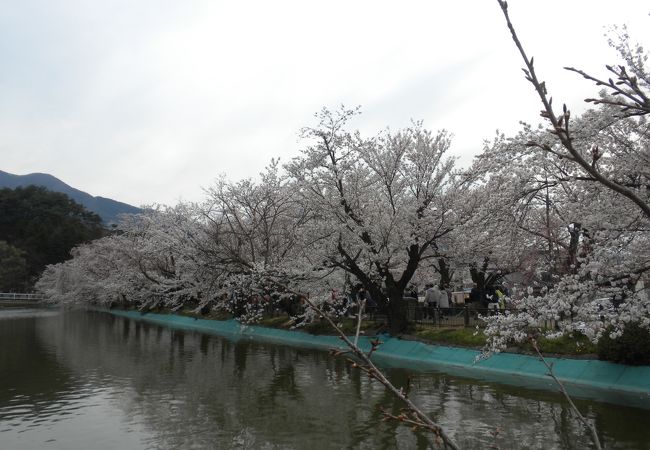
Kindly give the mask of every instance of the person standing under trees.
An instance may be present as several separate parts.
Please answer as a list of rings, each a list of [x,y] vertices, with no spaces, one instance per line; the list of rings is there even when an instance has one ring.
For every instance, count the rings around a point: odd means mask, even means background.
[[[430,318],[434,317],[434,308],[448,308],[449,304],[446,292],[440,290],[438,286],[433,284],[428,284],[425,296],[425,302],[428,307],[428,314]]]
[[[497,289],[493,286],[489,286],[486,290],[485,296],[487,301],[487,305],[488,309],[498,309],[498,300]]]
[[[487,305],[485,301],[485,296],[483,291],[479,289],[477,283],[474,283],[470,292],[470,302],[474,307],[487,308]]]
[[[405,297],[408,297],[413,298],[416,300],[418,300],[418,294],[417,289],[415,285],[410,285],[405,293]]]
[[[433,289],[434,285],[429,283],[425,287],[425,295],[424,302],[427,307],[427,315],[430,319],[434,317],[434,310],[438,305],[437,299]]]
[[[506,305],[505,301],[506,295],[503,291],[506,290],[501,286],[499,286],[495,291],[498,301],[498,309],[501,310],[505,310]]]
[[[377,303],[372,297],[369,291],[365,287],[361,287],[357,293],[356,298],[356,303],[353,309],[354,313],[351,317],[355,317],[359,312],[368,311],[371,315],[375,313],[377,309]]]
[[[448,294],[447,291],[439,289],[440,288],[436,285],[434,288],[438,291],[439,294],[438,307],[442,309],[446,309],[450,307]]]

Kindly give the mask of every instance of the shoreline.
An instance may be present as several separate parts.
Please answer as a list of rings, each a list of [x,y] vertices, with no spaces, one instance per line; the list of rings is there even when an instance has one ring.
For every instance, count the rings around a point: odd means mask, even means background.
[[[472,349],[439,345],[381,335],[382,344],[373,354],[373,360],[382,367],[411,369],[424,372],[433,371],[493,382],[509,384],[527,388],[557,391],[558,387],[547,374],[547,369],[537,357],[524,354],[500,353],[476,362],[476,357],[482,352]],[[547,361],[553,364],[554,373],[565,385],[570,395],[646,409],[650,409],[650,366],[630,366],[597,360],[548,357]],[[113,315],[169,327],[208,333],[236,340],[248,339],[260,342],[323,350],[348,348],[337,336],[309,334],[301,331],[294,331],[254,325],[243,325],[234,320],[211,320],[173,314],[144,313],[124,310],[99,310]],[[370,349],[369,338],[360,335],[359,346],[366,351]]]

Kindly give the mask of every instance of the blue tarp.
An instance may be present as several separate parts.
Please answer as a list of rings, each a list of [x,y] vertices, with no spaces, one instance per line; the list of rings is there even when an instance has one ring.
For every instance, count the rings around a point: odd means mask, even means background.
[[[507,353],[496,354],[487,359],[476,361],[481,352],[471,349],[434,345],[382,335],[382,343],[373,355],[373,361],[383,366],[398,367],[423,371],[436,371],[526,387],[557,390],[557,386],[547,374],[548,370],[536,356]],[[556,358],[547,358],[553,366],[554,374],[563,381],[571,394],[636,406],[650,409],[650,366],[630,366],[595,360]],[[346,349],[345,343],[337,336],[312,335],[304,332],[241,324],[235,320],[217,321],[170,314],[141,313],[136,311],[124,311],[110,310],[114,315],[172,327],[205,332],[235,339],[248,339],[264,342],[326,350],[334,348]],[[360,337],[359,345],[365,350],[370,349],[369,337]]]

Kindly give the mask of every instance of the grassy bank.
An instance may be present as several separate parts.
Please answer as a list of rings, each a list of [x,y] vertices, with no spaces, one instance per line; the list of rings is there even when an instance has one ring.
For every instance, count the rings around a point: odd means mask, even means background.
[[[449,327],[449,328],[418,325],[412,335],[404,335],[405,339],[415,338],[424,342],[434,344],[463,347],[477,349],[483,348],[486,343],[486,336],[479,330],[468,328]],[[550,355],[579,356],[592,356],[597,352],[596,345],[590,342],[585,336],[578,334],[571,336],[567,335],[554,339],[538,338],[538,345],[542,353]],[[331,335],[335,333],[327,322],[323,320],[295,328],[316,335]],[[259,325],[275,328],[293,329],[295,323],[285,316],[262,319]],[[364,335],[374,335],[382,325],[371,321],[362,321],[361,330]],[[338,323],[339,327],[347,334],[354,334],[356,330],[356,320],[346,318]],[[527,343],[507,350],[512,352],[534,354],[534,349]]]
[[[416,330],[416,337],[427,342],[444,345],[474,348],[482,348],[486,343],[486,336],[479,330],[468,328],[446,328],[430,327],[419,325]],[[597,351],[596,345],[589,341],[584,335],[579,334],[575,334],[571,336],[565,335],[555,339],[538,338],[538,346],[542,353],[552,355],[579,356],[593,356]],[[533,346],[527,342],[516,347],[509,348],[508,351],[519,353],[534,353]]]
[[[286,316],[276,316],[278,317],[265,318],[256,324],[273,328],[292,329],[299,331],[303,331],[311,334],[320,335],[335,335],[336,333],[328,322],[324,320],[314,322],[301,326],[296,326],[295,322]],[[350,318],[346,318],[337,322],[337,324],[345,334],[351,335],[356,333],[357,321]],[[376,335],[379,324],[372,321],[362,321],[361,328],[362,334],[367,335]]]
[[[411,334],[402,336],[406,339],[416,339],[427,343],[476,349],[482,349],[486,343],[486,337],[480,329],[451,327],[436,327],[424,325],[417,325]],[[596,345],[590,342],[584,335],[576,334],[571,336],[565,335],[556,339],[539,338],[538,345],[543,354],[578,357],[594,357],[597,352]],[[273,328],[300,331],[316,335],[332,335],[336,334],[327,321],[323,320],[297,327],[295,322],[286,315],[263,318],[257,325]],[[205,315],[196,314],[190,310],[181,310],[174,313],[179,315],[212,320],[225,320],[233,318],[227,313],[223,312],[211,312]],[[362,335],[373,335],[382,330],[384,325],[376,322],[363,320],[361,325]],[[356,332],[356,320],[351,318],[344,318],[337,323],[346,334],[351,335]],[[533,354],[534,350],[530,344],[526,343],[508,349],[508,352]]]

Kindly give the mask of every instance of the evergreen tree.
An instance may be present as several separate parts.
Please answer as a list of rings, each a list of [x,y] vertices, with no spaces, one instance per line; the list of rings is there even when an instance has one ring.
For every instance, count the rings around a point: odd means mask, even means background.
[[[0,270],[3,281],[1,287],[8,289],[28,289],[46,266],[66,260],[70,258],[70,250],[77,245],[100,237],[104,234],[100,217],[90,212],[64,194],[49,191],[42,187],[30,186],[24,188],[8,189],[0,189],[0,241],[6,241],[0,248]],[[18,263],[22,257],[25,269],[21,271],[22,264]]]

